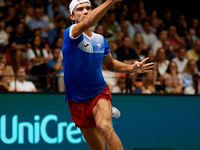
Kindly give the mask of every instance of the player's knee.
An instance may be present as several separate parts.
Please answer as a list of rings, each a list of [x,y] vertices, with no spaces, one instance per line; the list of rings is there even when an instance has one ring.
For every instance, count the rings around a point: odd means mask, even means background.
[[[110,134],[113,130],[112,124],[108,122],[101,122],[101,123],[97,125],[97,126],[102,134],[104,135],[104,137]]]

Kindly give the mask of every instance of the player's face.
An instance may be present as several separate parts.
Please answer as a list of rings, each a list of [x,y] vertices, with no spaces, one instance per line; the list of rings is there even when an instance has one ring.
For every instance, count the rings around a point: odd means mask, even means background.
[[[84,20],[84,19],[86,16],[91,10],[91,5],[90,4],[86,2],[87,3],[83,3],[76,6],[73,12],[73,15],[71,17],[72,20],[75,20],[75,23],[79,23]]]

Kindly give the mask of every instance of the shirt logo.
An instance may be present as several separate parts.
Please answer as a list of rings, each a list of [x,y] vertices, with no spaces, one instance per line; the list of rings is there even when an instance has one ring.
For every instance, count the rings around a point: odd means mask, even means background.
[[[96,48],[101,49],[101,45],[99,44],[97,44],[98,47]]]
[[[84,47],[90,46],[89,45],[89,44],[85,44]]]

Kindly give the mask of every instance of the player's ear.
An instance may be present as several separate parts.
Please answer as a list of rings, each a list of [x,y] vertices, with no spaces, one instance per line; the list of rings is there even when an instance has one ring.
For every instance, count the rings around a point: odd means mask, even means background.
[[[73,21],[75,21],[74,15],[72,14],[70,14],[70,19]]]

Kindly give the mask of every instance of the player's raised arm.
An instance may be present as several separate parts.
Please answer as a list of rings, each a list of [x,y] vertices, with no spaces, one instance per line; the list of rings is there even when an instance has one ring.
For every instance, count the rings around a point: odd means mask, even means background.
[[[77,25],[73,27],[72,32],[72,36],[75,37],[79,36],[81,34],[89,28],[95,25],[105,14],[110,8],[110,7],[118,1],[122,1],[120,0],[107,0],[102,4],[93,10],[91,10],[91,4],[89,0],[72,0],[72,1],[69,7],[70,7],[70,19],[76,23]]]

